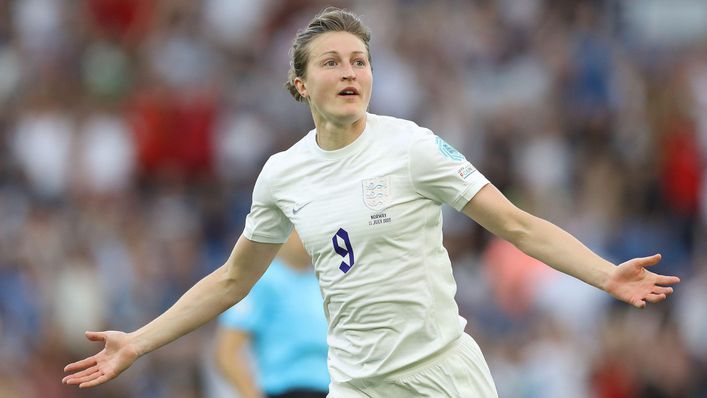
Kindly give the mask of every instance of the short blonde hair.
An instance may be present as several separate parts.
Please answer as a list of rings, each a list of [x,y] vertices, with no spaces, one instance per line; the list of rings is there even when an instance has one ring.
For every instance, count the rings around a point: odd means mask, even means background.
[[[371,35],[370,30],[361,21],[359,17],[349,11],[333,7],[327,7],[312,19],[306,28],[298,31],[293,43],[290,55],[290,68],[288,72],[288,78],[285,84],[285,88],[290,92],[294,99],[300,102],[305,102],[306,99],[302,97],[295,86],[294,81],[296,77],[306,78],[306,69],[309,58],[309,45],[318,35],[329,32],[347,32],[353,34],[363,41],[370,63],[370,58],[369,43]]]

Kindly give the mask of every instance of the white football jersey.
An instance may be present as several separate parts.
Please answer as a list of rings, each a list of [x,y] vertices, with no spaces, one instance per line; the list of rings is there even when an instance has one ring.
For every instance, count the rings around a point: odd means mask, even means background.
[[[329,366],[332,379],[337,382],[383,375],[432,355],[458,338],[467,322],[460,316],[454,299],[456,288],[448,255],[442,244],[442,226],[441,205],[446,202],[458,211],[488,182],[461,154],[432,132],[409,121],[367,113],[366,128],[351,145],[332,151],[323,150],[316,144],[315,129],[286,151],[274,155],[267,161],[255,185],[251,211],[246,220],[244,235],[253,242],[282,243],[287,239],[293,224],[312,259],[324,300],[324,310],[328,322]]]

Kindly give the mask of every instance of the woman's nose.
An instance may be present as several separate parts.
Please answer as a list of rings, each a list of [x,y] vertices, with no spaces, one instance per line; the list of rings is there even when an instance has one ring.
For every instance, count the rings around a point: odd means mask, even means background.
[[[356,78],[356,74],[352,66],[348,65],[349,66],[344,66],[344,68],[342,72],[342,80],[355,80]]]

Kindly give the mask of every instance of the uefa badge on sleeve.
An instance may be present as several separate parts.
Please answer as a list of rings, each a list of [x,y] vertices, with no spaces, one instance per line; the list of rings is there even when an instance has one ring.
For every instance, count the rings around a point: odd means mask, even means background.
[[[439,151],[443,156],[451,160],[458,162],[465,161],[466,159],[463,154],[456,150],[453,146],[449,144],[440,137],[435,135],[435,140]]]

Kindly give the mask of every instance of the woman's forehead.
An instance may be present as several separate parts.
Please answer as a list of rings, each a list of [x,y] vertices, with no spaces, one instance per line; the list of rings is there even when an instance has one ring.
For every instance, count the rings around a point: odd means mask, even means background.
[[[312,57],[320,57],[329,54],[333,54],[346,55],[354,53],[362,53],[367,56],[367,50],[363,41],[355,35],[348,32],[326,32],[316,37],[310,44],[309,52]]]

